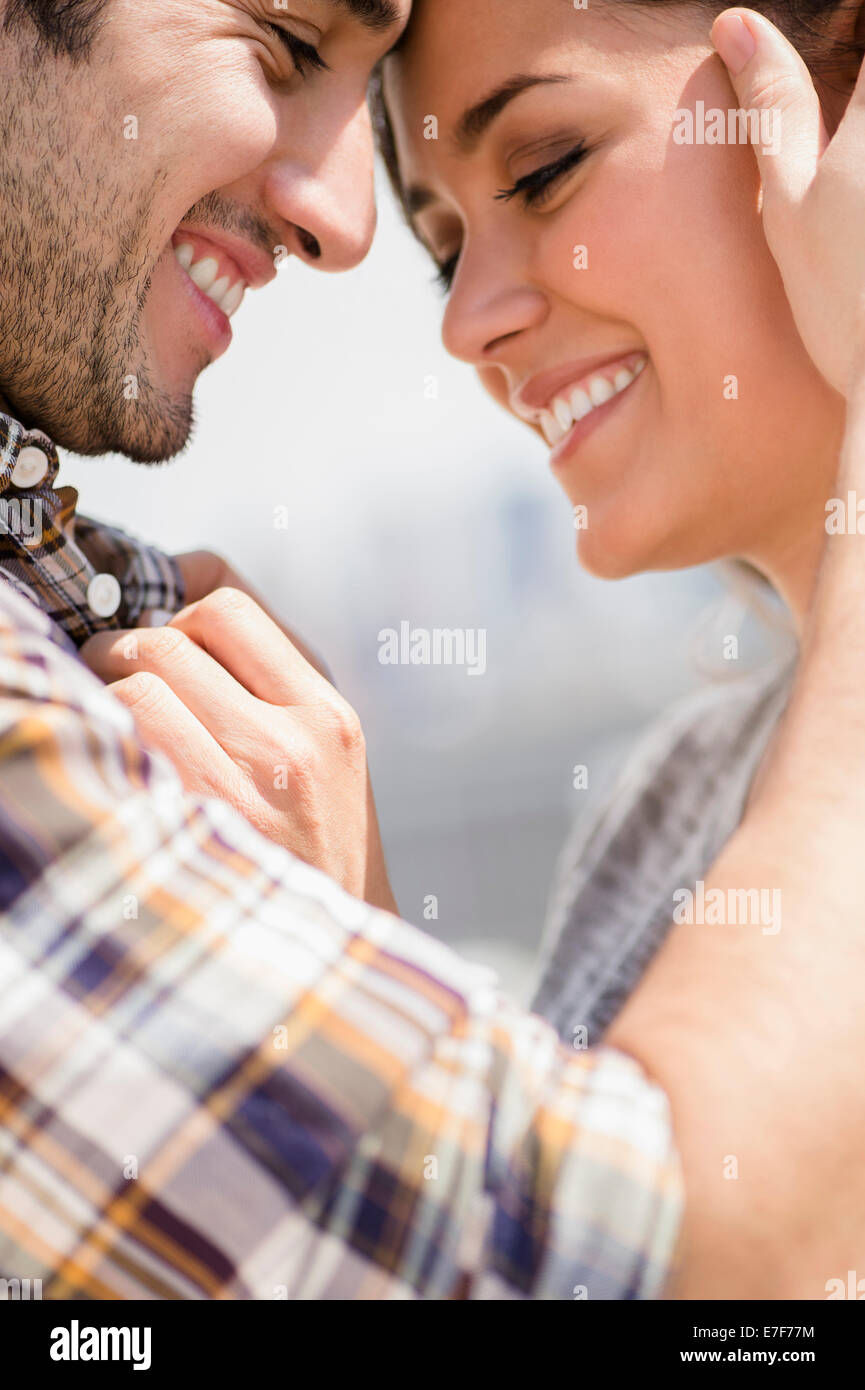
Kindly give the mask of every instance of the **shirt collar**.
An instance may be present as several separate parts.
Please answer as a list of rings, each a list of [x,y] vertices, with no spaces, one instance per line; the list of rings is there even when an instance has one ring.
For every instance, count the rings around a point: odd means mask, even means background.
[[[56,446],[49,436],[39,429],[27,429],[11,415],[0,410],[0,576],[41,608],[77,647],[97,631],[137,626],[145,613],[163,614],[163,621],[182,607],[185,600],[183,579],[175,559],[121,531],[77,514],[78,494],[74,486],[55,487],[60,465]]]

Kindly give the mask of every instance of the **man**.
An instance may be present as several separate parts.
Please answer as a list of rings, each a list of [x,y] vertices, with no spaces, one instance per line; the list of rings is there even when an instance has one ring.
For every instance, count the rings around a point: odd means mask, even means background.
[[[5,503],[0,618],[0,1274],[42,1279],[45,1297],[490,1297],[817,1296],[862,1240],[856,1063],[864,1033],[853,984],[865,947],[851,925],[862,896],[840,836],[831,904],[800,869],[816,825],[848,826],[863,809],[855,764],[865,738],[849,717],[844,758],[814,763],[812,732],[823,693],[861,689],[861,643],[848,629],[806,668],[803,700],[759,807],[714,870],[715,886],[769,880],[784,889],[787,929],[768,945],[748,928],[724,938],[677,936],[603,1049],[569,1053],[546,1025],[502,1001],[485,974],[378,907],[392,907],[368,790],[362,737],[352,712],[253,598],[229,586],[211,557],[170,558],[75,514],[75,492],[56,488],[56,445],[156,462],[184,447],[195,378],[229,341],[228,314],[246,287],[266,282],[278,246],[326,269],[348,268],[365,254],[374,226],[366,81],[407,20],[408,0],[149,0],[0,0],[3,87],[0,496]],[[833,1006],[804,1058],[792,1053],[793,1026],[816,981]],[[852,578],[840,566],[827,577],[824,632],[844,609]],[[784,777],[820,787],[787,817]],[[167,726],[185,783],[153,747]],[[742,1180],[723,1183],[722,1161],[736,1153]],[[821,941],[806,930],[821,905]],[[142,627],[156,609],[168,626]]]

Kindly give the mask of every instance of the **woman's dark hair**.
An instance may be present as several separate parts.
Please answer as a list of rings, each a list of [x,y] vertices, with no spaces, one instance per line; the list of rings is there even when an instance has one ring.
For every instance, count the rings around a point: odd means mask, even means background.
[[[766,15],[794,44],[815,76],[833,74],[840,64],[861,64],[865,51],[865,25],[858,26],[856,37],[848,42],[831,40],[827,34],[827,21],[846,10],[854,14],[860,10],[860,0],[747,0],[749,7]],[[379,148],[397,198],[406,213],[393,132],[383,93],[381,70],[374,75],[370,95],[373,123]],[[717,0],[600,0],[604,4],[626,4],[648,9],[663,5],[667,10],[675,6],[705,9],[713,18],[736,1],[721,3]]]
[[[46,48],[56,56],[65,55],[75,60],[84,60],[88,55],[98,31],[101,18],[109,0],[8,0],[3,27],[4,32],[15,34],[28,28],[35,33],[38,43],[36,57],[40,56],[39,49]]]

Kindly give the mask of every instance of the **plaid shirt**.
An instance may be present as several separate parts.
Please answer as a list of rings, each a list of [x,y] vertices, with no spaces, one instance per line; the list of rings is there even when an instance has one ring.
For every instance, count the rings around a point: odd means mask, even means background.
[[[21,593],[39,606],[77,647],[100,630],[136,627],[144,612],[174,614],[184,605],[183,581],[175,560],[130,538],[122,532],[75,514],[79,495],[73,487],[54,488],[60,464],[54,443],[39,430],[25,431],[18,422],[0,412],[0,568],[4,577]],[[44,460],[45,474],[35,485],[17,486],[13,478],[23,450]],[[99,583],[105,575],[110,576],[120,604],[112,615],[102,615],[91,606],[92,586],[96,580],[97,609],[107,606],[98,602]]]
[[[42,544],[4,537],[0,615],[0,1279],[42,1279],[43,1297],[110,1299],[646,1298],[661,1294],[669,1275],[680,1220],[681,1180],[665,1096],[631,1060],[607,1048],[577,1052],[558,1043],[551,1026],[507,1003],[487,971],[465,963],[428,935],[345,895],[330,880],[257,834],[230,806],[185,795],[173,766],[141,745],[132,718],[78,659],[76,645],[99,626],[134,622],[145,607],[176,608],[182,599],[173,562],[92,521],[73,527],[75,494],[53,488],[57,459],[49,440],[4,418],[0,502],[9,495],[22,448],[38,448],[50,458],[48,475],[34,490],[45,509]],[[86,598],[96,574],[112,573],[124,589],[120,608],[110,617],[94,616]]]

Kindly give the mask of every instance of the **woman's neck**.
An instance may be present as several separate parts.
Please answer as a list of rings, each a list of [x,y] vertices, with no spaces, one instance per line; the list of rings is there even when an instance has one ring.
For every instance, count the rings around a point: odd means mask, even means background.
[[[810,524],[788,538],[777,537],[771,546],[744,556],[770,582],[789,609],[799,636],[812,598],[820,559],[826,539],[826,514],[824,502],[819,516],[810,518]]]

